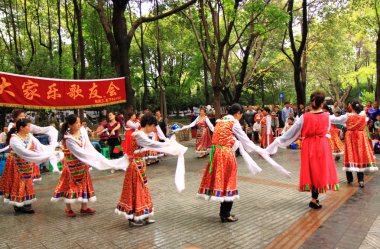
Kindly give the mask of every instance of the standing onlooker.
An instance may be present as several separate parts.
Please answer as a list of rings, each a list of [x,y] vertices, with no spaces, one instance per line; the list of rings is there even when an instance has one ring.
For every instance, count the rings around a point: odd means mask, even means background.
[[[336,103],[335,101],[332,109],[332,113],[340,112],[339,113],[341,112],[341,108],[338,106],[338,102],[336,100]]]
[[[272,131],[275,133],[277,129],[278,127],[279,129],[279,120],[275,111],[274,110],[271,114],[271,123]]]
[[[252,105],[250,105],[249,107],[248,105],[248,109],[249,110],[245,111],[244,116],[245,121],[247,122],[248,126],[252,127],[252,126],[254,122],[254,117],[256,113],[256,111],[254,110]]]
[[[367,101],[366,103],[366,107],[364,109],[365,113],[368,115],[370,111],[372,104],[372,102],[371,101]]]
[[[284,127],[284,123],[282,117],[282,113],[277,105],[274,107],[274,112],[276,113],[278,120],[279,124],[279,128],[283,128]]]
[[[110,148],[110,158],[112,159],[116,159],[122,156],[120,145],[121,144],[119,132],[120,126],[119,122],[116,121],[116,117],[114,113],[113,112],[109,112],[108,114],[109,122],[106,126],[110,135],[108,139],[108,145]]]
[[[369,118],[370,118],[375,121],[376,121],[376,117],[379,113],[380,115],[379,103],[378,101],[374,101],[373,104],[373,108],[370,109],[369,114]]]
[[[282,111],[282,119],[284,123],[285,124],[290,112],[293,112],[293,110],[290,106],[290,103],[289,102],[285,102],[285,105]]]
[[[155,114],[156,120],[157,118],[157,123],[160,127],[164,135],[167,136],[167,132],[166,125],[165,121],[162,116],[160,110],[156,110]]]

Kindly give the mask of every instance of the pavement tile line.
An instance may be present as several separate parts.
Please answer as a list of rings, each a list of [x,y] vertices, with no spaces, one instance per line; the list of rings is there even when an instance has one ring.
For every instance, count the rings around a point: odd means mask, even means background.
[[[338,191],[330,191],[326,194],[328,196],[322,204],[323,208],[319,210],[311,210],[307,212],[299,219],[295,222],[285,231],[281,234],[266,247],[266,249],[287,249],[300,248],[303,244],[325,221],[343,204],[353,195],[359,190],[359,186],[350,187],[342,188]],[[364,181],[367,183],[373,179],[373,176],[367,176]]]

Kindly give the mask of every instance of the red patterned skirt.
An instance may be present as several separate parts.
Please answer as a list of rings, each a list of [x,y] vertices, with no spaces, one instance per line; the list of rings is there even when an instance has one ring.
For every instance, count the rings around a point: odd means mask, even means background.
[[[339,190],[339,181],[337,176],[337,172],[332,154],[330,145],[327,137],[315,137],[304,138],[302,141],[301,157],[300,182],[300,192],[306,192],[310,191],[314,189],[319,193],[323,193],[329,190]]]
[[[237,165],[234,151],[229,147],[213,145],[210,155],[212,163],[208,163],[204,172],[200,187],[197,195],[202,198],[208,200],[212,200],[220,202],[228,201],[232,201],[239,198],[237,187]]]
[[[209,128],[207,127],[202,127],[197,130],[196,145],[196,151],[203,152],[205,151],[212,146],[212,140]]]
[[[85,164],[77,159],[68,160],[64,158],[63,163],[63,170],[57,186],[53,195],[51,201],[55,202],[61,199],[63,199],[65,203],[69,203],[80,202],[84,203],[96,201],[96,197],[94,194],[94,189],[92,183],[91,177],[89,171],[89,166]]]
[[[122,193],[116,208],[115,213],[119,215],[123,215],[127,219],[132,219],[136,221],[140,221],[150,217],[154,214],[153,210],[153,206],[152,202],[149,188],[147,184],[146,169],[146,165],[144,159],[134,159],[130,164],[125,174],[123,185]]]
[[[340,131],[339,129],[331,129],[330,132],[331,138],[329,139],[333,154],[342,154],[344,147],[342,140],[341,140],[339,135]]]
[[[267,140],[268,140],[266,132],[266,127],[265,130],[261,132],[261,137],[260,146],[263,148],[265,148],[274,141],[274,139],[273,134],[269,134],[269,144]]]
[[[372,146],[365,131],[353,130],[348,130],[345,135],[344,160],[344,165],[343,170],[347,171],[360,172],[370,172],[377,171],[376,163],[373,154]]]
[[[2,176],[0,180],[0,196],[4,196],[4,202],[19,207],[30,204],[36,200],[35,193],[33,186],[33,179],[35,164],[27,162],[21,159],[17,159],[13,154],[10,154],[7,159],[4,171]]]

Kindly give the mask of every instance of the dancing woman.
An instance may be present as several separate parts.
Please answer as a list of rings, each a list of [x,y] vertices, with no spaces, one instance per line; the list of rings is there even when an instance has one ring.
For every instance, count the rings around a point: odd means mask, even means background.
[[[328,135],[330,125],[329,114],[323,111],[322,108],[325,97],[324,92],[316,91],[310,95],[310,100],[312,111],[303,114],[287,132],[280,137],[276,138],[272,144],[268,146],[267,150],[270,154],[274,154],[279,146],[286,147],[299,138],[300,134],[302,139],[301,154],[301,165],[299,185],[299,189],[302,193],[303,191],[312,192],[309,207],[315,209],[319,209],[323,206],[319,203],[318,197],[320,193],[324,193],[328,190],[339,190],[339,183],[329,140]]]
[[[213,133],[214,127],[207,116],[206,115],[206,109],[204,108],[200,108],[200,113],[198,117],[190,124],[182,127],[181,129],[177,129],[175,132],[191,128],[195,126],[199,127],[198,128],[197,130],[196,143],[196,152],[199,153],[199,157],[203,157],[207,155],[208,153],[207,149],[209,149],[212,145],[210,129]]]
[[[208,200],[216,201],[221,203],[219,216],[222,222],[234,222],[238,220],[231,212],[234,200],[239,198],[237,186],[237,164],[235,154],[237,146],[251,173],[254,175],[262,171],[247,153],[255,151],[260,154],[263,158],[284,175],[289,177],[290,173],[284,169],[270,158],[268,153],[263,149],[253,143],[242,129],[239,121],[243,115],[243,109],[240,104],[234,103],[229,110],[229,114],[221,119],[217,120],[212,140],[212,149],[210,155],[210,160],[205,169],[198,193],[198,197]]]
[[[30,126],[30,133],[35,134],[44,134],[48,136],[49,138],[49,143],[48,147],[49,147],[53,150],[55,149],[58,144],[58,131],[52,126],[43,127],[37,126],[31,123]],[[11,129],[16,127],[16,122],[20,119],[25,119],[25,110],[21,109],[14,109],[12,112],[12,118],[14,122],[9,123],[8,128],[9,132]],[[35,164],[34,166],[35,168],[34,170],[33,181],[41,181],[42,179],[40,171],[39,165]],[[58,166],[52,164],[54,173],[55,172],[59,172]],[[46,171],[48,172],[47,168]]]
[[[127,219],[128,219],[131,226],[141,226],[139,225],[154,223],[154,220],[149,219],[153,216],[153,206],[149,188],[147,183],[146,166],[145,158],[147,149],[149,151],[163,152],[179,156],[176,174],[176,184],[179,191],[184,190],[184,159],[183,154],[186,152],[187,148],[179,144],[173,140],[162,142],[151,140],[147,135],[155,130],[157,123],[156,118],[151,114],[144,114],[141,120],[141,130],[135,131],[132,135],[132,141],[126,153],[128,155],[130,164],[125,174],[121,197],[115,210],[115,214],[122,215]]]
[[[62,146],[62,150],[64,154],[63,167],[63,171],[56,188],[51,201],[55,202],[63,199],[66,204],[65,214],[66,213],[68,217],[75,217],[76,213],[72,209],[71,204],[75,202],[81,202],[81,208],[80,213],[87,214],[91,214],[95,213],[95,210],[87,207],[87,203],[96,201],[96,198],[89,171],[89,165],[99,170],[114,169],[121,169],[125,170],[128,166],[128,160],[126,156],[115,160],[108,160],[97,151],[92,145],[88,137],[87,132],[81,125],[79,117],[73,114],[66,117],[66,122],[63,124],[61,132],[63,136]]]
[[[361,188],[364,188],[364,172],[373,172],[378,170],[375,159],[373,155],[372,147],[365,129],[366,127],[366,115],[359,100],[353,99],[351,102],[351,106],[352,112],[338,117],[334,116],[330,116],[331,123],[336,124],[346,125],[347,130],[345,134],[344,155],[344,165],[343,170],[346,171],[346,175],[348,184],[353,182],[353,172],[357,172],[358,181]]]
[[[10,153],[6,162],[6,170],[0,180],[0,193],[4,198],[4,202],[14,206],[15,213],[26,213],[30,214],[34,212],[31,205],[36,199],[33,184],[33,177],[35,174],[35,164],[43,163],[50,160],[52,164],[56,165],[59,160],[58,156],[59,154],[50,148],[41,144],[30,132],[31,128],[31,124],[29,120],[23,118],[16,120],[15,127],[7,134],[7,142],[10,147]]]

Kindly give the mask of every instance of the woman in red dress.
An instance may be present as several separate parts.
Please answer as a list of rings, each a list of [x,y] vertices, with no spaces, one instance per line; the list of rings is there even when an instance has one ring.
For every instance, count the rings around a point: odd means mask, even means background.
[[[207,155],[208,153],[208,149],[212,146],[211,137],[210,129],[213,133],[214,127],[207,116],[206,115],[206,109],[204,108],[200,108],[200,113],[198,117],[190,124],[182,127],[181,129],[177,129],[176,132],[180,131],[181,130],[192,128],[192,127],[197,126],[196,146],[196,152],[199,153],[199,157],[203,157]]]
[[[173,153],[180,150],[182,154],[188,149],[173,141],[160,142],[152,140],[148,137],[148,134],[154,131],[157,124],[157,120],[152,114],[148,113],[149,114],[144,114],[141,120],[141,130],[135,131],[132,135],[131,143],[126,152],[129,158],[129,166],[126,172],[123,184],[122,193],[115,211],[116,214],[121,215],[128,219],[131,226],[140,226],[144,224],[150,224],[156,222],[150,218],[153,216],[153,206],[149,188],[147,183],[146,166],[146,151],[153,150],[158,152],[163,151],[166,153]],[[183,178],[184,176],[184,165],[182,165],[183,169]],[[182,156],[183,164],[184,160]]]
[[[29,120],[22,118],[17,120],[15,126],[8,134],[7,142],[10,147],[10,153],[6,162],[6,169],[0,181],[0,196],[4,196],[4,202],[14,206],[15,213],[26,213],[30,214],[34,212],[31,205],[36,199],[33,184],[33,179],[35,168],[35,164],[43,163],[49,160],[55,165],[58,161],[58,152],[56,152],[52,149],[43,145],[30,133],[31,125]]]
[[[270,110],[268,107],[264,107],[262,112],[263,116],[263,117],[260,122],[261,124],[261,140],[260,145],[262,148],[266,148],[268,146],[272,143],[274,139],[273,136],[273,132],[271,126],[271,119]]]
[[[197,195],[201,198],[208,200],[220,202],[221,203],[219,216],[222,222],[234,222],[238,220],[231,212],[234,200],[239,198],[237,186],[237,165],[234,147],[239,145],[239,151],[248,165],[251,158],[246,152],[257,152],[266,160],[274,166],[275,162],[271,159],[266,151],[253,143],[242,129],[239,121],[243,115],[243,107],[239,104],[233,104],[229,110],[229,115],[225,116],[221,119],[217,120],[212,140],[212,149],[210,155],[210,161],[207,165]],[[253,161],[254,169],[250,172],[253,174],[259,173],[261,170]],[[280,166],[276,165],[284,175],[289,176],[289,173]]]
[[[91,214],[95,213],[95,210],[87,206],[87,202],[95,202],[96,198],[89,170],[89,165],[99,170],[118,169],[126,169],[128,166],[128,161],[126,157],[113,160],[108,160],[97,151],[92,145],[87,132],[81,125],[80,119],[76,115],[72,114],[66,117],[66,122],[63,124],[61,132],[63,137],[62,146],[62,150],[64,154],[63,167],[62,173],[52,198],[51,201],[56,202],[63,199],[66,204],[65,214],[66,213],[68,217],[75,217],[76,213],[72,209],[72,204],[76,202],[81,202],[81,208],[80,213],[85,214]]]
[[[304,114],[299,118],[289,131],[276,139],[267,149],[270,154],[274,154],[279,146],[283,147],[288,145],[299,138],[300,133],[302,139],[301,156],[301,163],[299,189],[302,193],[303,191],[312,192],[312,197],[308,207],[315,209],[319,209],[323,206],[319,204],[318,197],[319,193],[323,193],[329,190],[339,190],[339,182],[330,144],[328,138],[328,134],[330,123],[328,113],[323,112],[322,108],[325,97],[324,92],[316,91],[310,95],[310,102],[313,110]]]
[[[365,129],[366,127],[366,115],[359,100],[353,99],[350,106],[351,106],[352,112],[338,117],[334,116],[330,116],[330,119],[333,124],[339,124],[346,125],[347,130],[345,134],[344,159],[344,165],[343,170],[346,171],[346,175],[348,184],[353,183],[353,176],[352,172],[357,172],[358,181],[361,188],[364,188],[364,172],[373,172],[378,170],[375,159],[373,155],[372,147]]]
[[[132,138],[132,133],[140,128],[140,123],[138,119],[136,118],[136,114],[134,113],[128,113],[127,118],[128,121],[126,123],[125,140],[124,139],[123,150],[125,154],[127,150],[128,152],[129,150],[129,146],[131,146]]]

